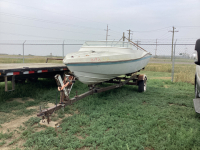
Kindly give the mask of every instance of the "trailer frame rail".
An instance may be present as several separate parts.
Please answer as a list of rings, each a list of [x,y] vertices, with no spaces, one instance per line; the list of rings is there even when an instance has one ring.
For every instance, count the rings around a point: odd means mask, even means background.
[[[138,85],[138,81],[143,80],[145,80],[146,82],[147,78],[146,75],[138,75],[134,73],[135,74],[132,74],[130,78],[124,77],[118,77],[108,81],[105,82],[110,83],[115,83],[115,85],[113,85],[106,87],[102,87],[104,88],[99,87],[91,86],[89,90],[89,91],[86,92],[82,94],[78,95],[76,90],[76,95],[72,98],[68,100],[63,102],[63,104],[57,104],[54,106],[50,108],[42,110],[36,115],[39,117],[41,117],[42,115],[43,120],[46,116],[48,124],[50,122],[50,118],[49,117],[56,111],[68,105],[70,105],[90,95],[92,95],[96,93],[99,93],[113,89],[121,87],[124,85]],[[133,80],[133,82],[129,82],[132,80]],[[121,81],[124,80],[126,81]]]

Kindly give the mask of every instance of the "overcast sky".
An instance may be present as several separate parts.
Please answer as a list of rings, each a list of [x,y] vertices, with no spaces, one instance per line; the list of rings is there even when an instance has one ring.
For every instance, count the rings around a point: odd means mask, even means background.
[[[128,38],[128,31],[129,29],[133,31],[131,36],[134,41],[139,40],[143,43],[150,43],[155,42],[155,39],[159,39],[160,43],[167,42],[171,42],[172,33],[168,31],[172,31],[172,26],[175,26],[177,31],[175,34],[175,38],[181,43],[195,43],[196,39],[200,37],[200,0],[141,0],[63,0],[0,0],[0,40],[8,40],[13,43],[17,40],[37,40],[36,43],[40,40],[57,40],[61,43],[64,39],[66,43],[82,43],[86,40],[106,40],[106,33],[107,23],[109,30],[109,40],[120,40],[124,31]],[[26,41],[29,42],[36,42],[34,41]],[[2,47],[0,50],[3,52]]]

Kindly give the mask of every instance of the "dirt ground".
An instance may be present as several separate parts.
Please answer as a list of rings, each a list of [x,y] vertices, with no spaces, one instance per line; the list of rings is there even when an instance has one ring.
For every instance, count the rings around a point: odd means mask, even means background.
[[[9,122],[6,122],[0,125],[0,133],[6,134],[13,133],[11,138],[6,139],[5,141],[6,143],[1,146],[0,147],[1,150],[6,150],[15,149],[17,148],[24,149],[23,145],[25,142],[24,140],[20,138],[22,131],[21,129],[26,128],[25,124],[24,126],[24,122],[28,121],[31,117],[36,117],[36,113],[35,112],[28,116],[23,116],[17,117],[15,116],[11,118]],[[46,119],[42,120],[41,118],[40,124],[43,125],[39,128],[35,128],[35,131],[38,132],[45,130],[45,126],[52,127],[59,127],[59,126],[62,121],[63,120],[59,118],[58,120],[54,121],[52,121],[48,124]],[[26,103],[20,98],[15,98],[8,102],[18,101],[16,102],[22,103]],[[37,106],[33,106],[25,108],[29,110],[32,109],[36,109],[36,111],[39,107],[39,105]],[[47,103],[47,108],[53,107],[56,104],[51,103]],[[7,113],[0,112],[1,115],[5,115],[5,113],[8,117],[10,115]],[[70,114],[65,114],[65,117],[69,117],[73,115]],[[34,101],[34,100],[29,98],[25,101]],[[14,144],[10,144],[8,143],[13,143],[11,142],[15,141]],[[78,113],[78,111],[77,111],[73,113]],[[2,142],[1,139],[0,142]],[[12,115],[14,114],[9,114]]]

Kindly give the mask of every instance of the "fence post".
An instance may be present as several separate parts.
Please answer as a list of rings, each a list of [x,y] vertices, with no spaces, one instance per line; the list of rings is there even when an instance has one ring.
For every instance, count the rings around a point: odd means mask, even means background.
[[[174,76],[174,70],[175,56],[175,50],[177,39],[176,40],[174,46],[174,48],[172,56],[173,56],[172,59],[172,77],[171,81],[173,82]]]
[[[24,45],[26,41],[26,39],[23,44],[23,64],[24,62]]]
[[[64,58],[64,43],[65,39],[63,42],[63,60]]]

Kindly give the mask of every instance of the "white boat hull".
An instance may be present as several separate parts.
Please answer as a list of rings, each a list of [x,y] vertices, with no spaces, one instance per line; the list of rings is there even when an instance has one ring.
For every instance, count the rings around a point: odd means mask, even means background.
[[[69,69],[69,70],[73,71],[74,75],[78,78],[78,80],[85,84],[96,84],[102,82],[107,81],[116,77],[122,75],[139,71],[147,65],[151,56],[152,55],[147,54],[147,55],[139,59],[128,60],[124,61],[106,62],[90,63],[86,63],[70,64],[66,64]]]
[[[140,70],[146,66],[151,56],[151,54],[146,51],[142,50],[134,49],[132,45],[130,45],[130,43],[115,41],[117,42],[110,41],[112,42],[105,41],[103,42],[99,41],[101,42],[87,42],[82,46],[78,52],[67,54],[63,61],[63,62],[76,77],[80,81],[85,84],[96,84],[102,82],[107,81],[121,75],[123,75],[136,72]]]

